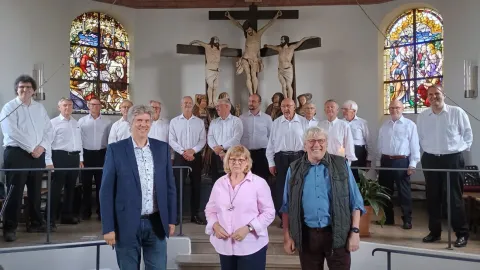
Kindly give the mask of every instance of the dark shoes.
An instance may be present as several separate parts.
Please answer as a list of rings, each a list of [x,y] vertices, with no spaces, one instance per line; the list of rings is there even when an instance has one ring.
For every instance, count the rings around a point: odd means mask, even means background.
[[[441,240],[441,237],[440,236],[436,236],[432,234],[430,234],[428,235],[421,240],[425,243],[431,243],[436,242]]]
[[[412,229],[412,223],[410,222],[404,222],[402,228],[406,230],[408,230]]]
[[[454,244],[454,247],[460,248],[462,247],[466,247],[466,246],[468,242],[468,237],[462,236],[460,237],[458,237]]]
[[[46,232],[46,228],[45,224],[37,224],[33,223],[27,226],[27,232],[32,233],[42,233]]]
[[[79,221],[76,217],[72,217],[70,218],[62,218],[61,220],[61,224],[64,224],[75,225],[79,223]]]
[[[207,223],[207,222],[198,216],[192,216],[191,218],[191,222],[199,225],[206,225]]]
[[[16,233],[16,231],[4,231],[3,234],[4,240],[7,242],[13,242],[17,240]]]

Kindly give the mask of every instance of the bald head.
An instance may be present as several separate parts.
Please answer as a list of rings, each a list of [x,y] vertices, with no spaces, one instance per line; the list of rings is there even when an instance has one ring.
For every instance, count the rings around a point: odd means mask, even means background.
[[[285,98],[281,103],[281,109],[284,116],[287,120],[292,120],[295,114],[295,103],[293,99],[289,98]]]

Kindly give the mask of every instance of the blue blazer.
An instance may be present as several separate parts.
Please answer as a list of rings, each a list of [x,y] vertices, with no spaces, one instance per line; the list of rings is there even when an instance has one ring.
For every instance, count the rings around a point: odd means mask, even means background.
[[[142,197],[140,180],[132,138],[128,138],[108,145],[103,172],[102,180],[99,197],[101,209],[102,233],[106,234],[113,231],[116,233],[116,238],[121,242],[127,242],[136,241],[136,237],[140,222],[142,203]],[[161,221],[156,222],[159,224],[152,224],[157,237],[162,238],[169,235],[169,224],[175,224],[177,216],[176,201],[176,187],[171,162],[171,154],[167,143],[155,139],[149,138],[150,148],[152,153],[154,164],[154,179],[157,203]]]

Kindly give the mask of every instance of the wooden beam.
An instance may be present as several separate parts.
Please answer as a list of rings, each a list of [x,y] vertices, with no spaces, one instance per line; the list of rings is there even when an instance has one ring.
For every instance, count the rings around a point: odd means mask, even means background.
[[[294,51],[299,51],[322,47],[321,46],[321,38],[313,38],[307,40],[298,48]],[[271,56],[278,55],[278,52],[274,50],[266,48],[262,48],[260,51],[261,57],[266,57]],[[289,46],[297,43],[299,41],[295,42],[289,43]]]
[[[273,18],[277,14],[278,10],[261,10],[256,13],[257,20],[269,20]],[[234,18],[238,20],[243,20],[250,19],[250,11],[240,11],[236,10],[234,11],[229,11],[230,15]],[[299,10],[281,10],[283,15],[277,19],[299,19]],[[209,20],[229,20],[225,16],[225,11],[209,11]]]
[[[202,46],[190,45],[181,44],[177,44],[176,49],[176,53],[180,54],[199,55],[205,55],[205,50]],[[223,48],[221,52],[221,56],[226,57],[241,57],[242,55],[242,51],[241,49],[229,48]]]

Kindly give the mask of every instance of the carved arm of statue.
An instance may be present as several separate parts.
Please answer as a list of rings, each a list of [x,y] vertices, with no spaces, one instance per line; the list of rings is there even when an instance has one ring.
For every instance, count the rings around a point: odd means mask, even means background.
[[[277,19],[282,15],[282,12],[279,10],[273,19],[271,20],[257,32],[261,35],[269,28],[269,27],[273,25],[273,24],[276,20]]]
[[[309,36],[311,37],[305,37],[298,42],[292,45],[291,48],[292,46],[295,50],[303,44],[306,40],[314,38],[318,38],[314,36]]]
[[[242,26],[239,22],[232,17],[228,11],[227,12],[226,10],[225,15],[232,23],[243,31],[243,27]]]

